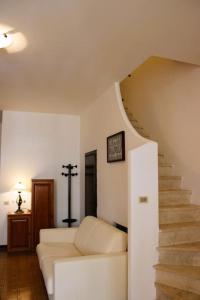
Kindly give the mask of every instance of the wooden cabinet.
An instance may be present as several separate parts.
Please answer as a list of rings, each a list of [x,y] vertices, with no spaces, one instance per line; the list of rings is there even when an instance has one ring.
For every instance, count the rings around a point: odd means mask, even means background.
[[[32,182],[32,206],[33,228],[33,247],[35,248],[39,242],[39,233],[40,229],[49,228],[54,227],[54,180],[50,179],[46,180],[47,179],[33,179]]]
[[[8,223],[7,221],[8,227],[8,250],[9,252],[20,251],[27,251],[31,250],[32,246],[32,234],[31,236],[32,230],[32,217],[31,213],[18,214],[12,213],[14,214],[8,214]]]

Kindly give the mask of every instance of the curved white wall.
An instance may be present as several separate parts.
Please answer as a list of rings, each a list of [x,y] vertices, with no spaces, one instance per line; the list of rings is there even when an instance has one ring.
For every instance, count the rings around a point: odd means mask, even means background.
[[[139,136],[131,126],[125,114],[121,101],[119,86],[117,84],[111,86],[102,96],[97,99],[92,104],[81,116],[81,170],[82,174],[81,185],[81,194],[84,195],[84,153],[97,149],[97,186],[98,208],[98,216],[112,223],[116,222],[129,227],[129,300],[151,300],[155,299],[154,276],[154,271],[153,266],[156,262],[156,250],[158,235],[158,208],[157,185],[157,145]],[[111,135],[122,130],[125,130],[126,156],[126,162],[107,163],[106,154],[106,138]],[[148,203],[142,205],[139,201],[139,196],[148,196]],[[82,215],[84,215],[84,196],[82,199]]]

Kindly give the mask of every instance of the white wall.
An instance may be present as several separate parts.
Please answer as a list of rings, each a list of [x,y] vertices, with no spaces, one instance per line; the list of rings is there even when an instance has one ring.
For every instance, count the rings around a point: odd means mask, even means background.
[[[20,180],[24,182],[30,191],[32,178],[55,178],[56,221],[58,225],[63,226],[62,219],[67,216],[67,179],[61,176],[62,169],[61,166],[69,163],[80,164],[80,118],[76,116],[36,113],[18,112],[3,111],[1,161],[0,208],[0,244],[6,244],[7,225],[6,224],[6,215],[8,211],[12,211],[16,209],[16,202],[17,193],[12,190],[14,185]],[[73,178],[73,182],[72,191],[73,195],[72,216],[78,219],[80,218],[80,183],[79,176]],[[30,192],[24,193],[23,197],[27,199],[27,203],[23,204],[24,207],[30,207]],[[5,205],[5,201],[9,201],[9,205]]]
[[[115,86],[113,84],[104,94],[95,101],[81,116],[81,155],[82,177],[82,214],[84,214],[84,153],[94,150],[97,150],[97,191],[98,205],[97,210],[98,216],[111,222],[117,222],[125,226],[128,226],[128,169],[127,154],[129,150],[140,145],[145,142],[138,138],[134,139],[131,132],[126,124],[125,124],[119,109],[116,98]],[[126,161],[111,163],[107,163],[107,150],[106,138],[109,136],[125,129]]]
[[[139,136],[133,128],[128,120],[122,104],[120,91],[117,84],[112,86],[87,109],[81,116],[81,168],[82,172],[81,181],[81,194],[84,195],[84,153],[90,151],[97,149],[97,180],[98,216],[110,222],[117,222],[128,227],[129,233],[129,300],[151,300],[155,299],[155,273],[153,266],[157,261],[156,247],[158,244],[158,206],[157,175],[157,145]],[[106,152],[106,137],[122,130],[125,130],[126,158],[126,162],[107,163]],[[139,204],[139,196],[148,196],[148,204]],[[82,214],[84,214],[84,197],[82,197]],[[145,274],[144,279],[140,274]]]
[[[200,121],[199,117],[200,107],[200,67],[194,65],[153,57],[140,66],[137,70],[133,71],[133,76],[124,80],[121,85],[121,91],[129,109],[145,129],[159,144],[160,151],[164,153],[166,161],[174,164],[174,174],[183,175],[183,188],[192,189],[193,194],[192,198],[193,202],[200,203],[200,187],[199,183],[200,173],[200,158],[199,154],[200,144],[199,133]]]

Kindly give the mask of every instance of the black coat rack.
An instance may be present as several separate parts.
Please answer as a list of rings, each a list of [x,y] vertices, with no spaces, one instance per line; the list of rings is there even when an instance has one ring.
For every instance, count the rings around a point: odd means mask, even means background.
[[[77,221],[77,219],[71,218],[71,178],[72,176],[76,176],[79,174],[77,173],[72,173],[73,168],[77,168],[77,165],[74,165],[74,166],[70,164],[67,165],[63,165],[62,168],[66,168],[68,169],[68,173],[66,173],[62,172],[61,175],[67,177],[68,177],[68,217],[69,218],[61,220],[65,223],[68,223],[68,227],[71,227],[71,224]]]

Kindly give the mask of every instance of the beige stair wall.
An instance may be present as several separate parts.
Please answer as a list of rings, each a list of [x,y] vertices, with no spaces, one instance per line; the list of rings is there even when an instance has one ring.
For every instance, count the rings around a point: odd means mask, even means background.
[[[153,139],[159,141],[159,146],[163,151],[167,158],[166,162],[175,163],[174,170],[174,174],[181,174],[183,177],[183,185],[185,189],[190,189],[193,191],[192,198],[192,202],[200,203],[200,187],[199,183],[200,173],[200,157],[199,153],[200,145],[199,133],[200,121],[199,114],[200,108],[200,104],[199,100],[200,96],[199,82],[200,74],[200,67],[175,61],[153,57],[148,60],[121,83],[121,92],[123,97],[130,112],[132,112],[135,118],[140,121],[140,125],[150,134]]]

